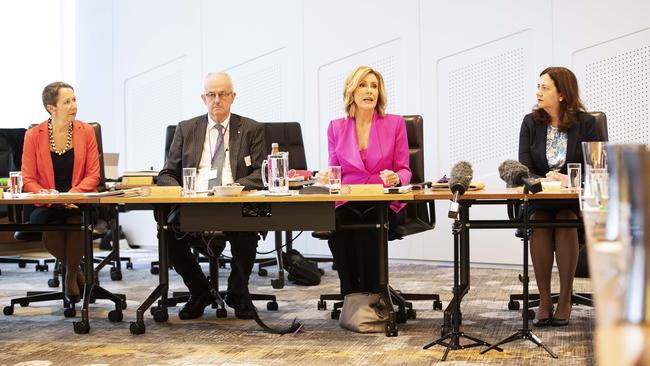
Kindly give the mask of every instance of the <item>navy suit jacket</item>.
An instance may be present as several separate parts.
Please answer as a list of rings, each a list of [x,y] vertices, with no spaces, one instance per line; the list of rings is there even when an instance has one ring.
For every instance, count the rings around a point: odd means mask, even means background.
[[[531,113],[525,116],[521,126],[519,142],[519,161],[528,167],[532,177],[544,177],[550,170],[546,156],[547,124],[535,122]],[[566,175],[566,163],[583,163],[582,147],[581,143],[588,141],[598,141],[600,140],[596,131],[595,118],[591,115],[585,112],[579,112],[577,115],[578,121],[571,126],[567,132],[567,146],[566,161],[560,172]]]

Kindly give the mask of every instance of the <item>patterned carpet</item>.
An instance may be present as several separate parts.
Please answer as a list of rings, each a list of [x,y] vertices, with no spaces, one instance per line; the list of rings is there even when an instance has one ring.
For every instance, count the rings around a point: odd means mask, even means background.
[[[133,256],[134,270],[124,270],[123,281],[111,281],[107,272],[101,274],[100,281],[109,290],[126,293],[128,304],[122,323],[109,323],[107,313],[113,308],[109,302],[99,301],[90,309],[91,331],[86,336],[73,333],[72,320],[65,318],[59,302],[34,304],[25,308],[17,307],[13,316],[0,315],[0,365],[271,365],[293,364],[326,365],[423,365],[439,363],[444,348],[437,346],[423,351],[422,346],[439,337],[444,312],[432,310],[430,302],[416,302],[417,318],[399,326],[399,337],[388,338],[381,334],[357,334],[341,329],[327,311],[317,311],[316,304],[319,293],[331,293],[338,290],[338,280],[335,273],[325,265],[326,273],[320,286],[302,287],[291,284],[280,290],[271,289],[270,279],[253,274],[251,278],[251,291],[277,294],[280,308],[278,312],[267,311],[264,303],[258,303],[261,317],[270,323],[287,325],[296,316],[305,326],[298,334],[280,336],[262,332],[253,321],[236,320],[230,308],[228,319],[217,319],[213,311],[208,311],[201,319],[194,321],[179,321],[176,308],[171,308],[169,322],[155,323],[150,314],[146,314],[146,334],[136,336],[129,334],[129,322],[135,319],[135,309],[156,284],[158,278],[149,274],[149,262],[155,257],[146,251],[131,251],[126,254]],[[568,327],[534,329],[535,334],[559,355],[559,360],[553,360],[540,348],[527,341],[520,340],[504,346],[504,351],[480,355],[478,348],[450,352],[446,365],[469,364],[521,365],[540,364],[584,365],[594,363],[592,342],[593,312],[589,307],[575,306]],[[462,303],[463,320],[462,331],[492,343],[511,334],[521,327],[520,312],[506,310],[508,294],[522,290],[516,276],[520,271],[509,269],[473,268],[470,291]],[[405,292],[440,292],[445,308],[450,300],[453,280],[452,267],[421,263],[400,262],[391,264],[391,284]],[[15,265],[2,264],[0,280],[0,304],[7,305],[11,297],[22,296],[25,290],[48,290],[46,281],[50,274],[35,271],[32,265],[22,269]],[[576,290],[589,291],[589,280],[577,279]],[[176,275],[171,275],[172,290],[182,290],[183,286]],[[221,270],[220,281],[224,283],[230,270]]]

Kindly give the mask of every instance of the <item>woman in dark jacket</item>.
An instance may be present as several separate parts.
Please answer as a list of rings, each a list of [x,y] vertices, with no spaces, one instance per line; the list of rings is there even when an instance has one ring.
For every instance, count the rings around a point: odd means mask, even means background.
[[[565,186],[567,182],[567,163],[582,163],[582,142],[598,140],[596,132],[594,117],[587,113],[580,99],[576,77],[569,69],[562,67],[550,67],[541,72],[537,90],[537,105],[533,112],[525,116],[521,126],[519,144],[519,161],[528,167],[532,176],[541,177],[541,181],[560,181]],[[531,235],[531,253],[540,300],[540,305],[533,324],[537,326],[563,326],[568,324],[571,311],[571,297],[579,250],[577,228],[536,228]],[[566,220],[579,218],[578,203],[551,207],[547,206],[531,206],[531,219],[546,220]],[[556,261],[560,280],[560,294],[554,314],[551,299],[551,276],[554,256]]]

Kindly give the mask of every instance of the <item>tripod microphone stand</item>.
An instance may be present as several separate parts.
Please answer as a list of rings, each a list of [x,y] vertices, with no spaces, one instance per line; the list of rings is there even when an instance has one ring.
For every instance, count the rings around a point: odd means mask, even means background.
[[[454,302],[452,317],[452,331],[424,346],[423,349],[428,349],[435,345],[440,345],[446,347],[441,361],[445,361],[450,350],[457,350],[481,346],[491,346],[490,344],[484,341],[466,334],[459,329],[461,321],[460,302],[461,295],[460,286],[460,266],[459,261],[460,239],[461,222],[456,214],[452,229],[454,240],[454,286],[453,288]],[[461,338],[465,338],[475,342],[463,345],[460,342]],[[463,213],[467,215],[467,207],[462,205]],[[502,351],[499,347],[492,346],[495,350]]]
[[[531,230],[529,226],[528,209],[529,205],[528,196],[529,192],[528,188],[524,185],[523,219],[524,228],[523,249],[523,273],[522,277],[523,297],[523,312],[522,316],[523,322],[523,326],[513,334],[509,336],[480,352],[481,355],[493,349],[498,349],[498,346],[521,339],[528,340],[541,347],[554,359],[559,357],[533,333],[529,326],[529,288],[528,265],[528,255],[529,235]]]

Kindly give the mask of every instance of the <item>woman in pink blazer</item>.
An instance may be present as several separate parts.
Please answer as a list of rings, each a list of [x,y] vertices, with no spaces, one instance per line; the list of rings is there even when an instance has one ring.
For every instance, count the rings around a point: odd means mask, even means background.
[[[387,98],[383,79],[380,73],[366,66],[360,66],[346,78],[343,94],[346,117],[331,121],[328,128],[329,166],[341,166],[343,184],[382,184],[386,187],[410,184],[409,152],[405,124],[401,116],[385,114],[384,110],[387,102]],[[339,275],[342,295],[357,292],[379,292],[377,245],[377,230],[346,230],[335,232],[329,243]],[[367,222],[376,222],[376,211],[372,204],[363,202],[337,202],[336,219],[339,224]],[[392,201],[389,212],[389,221],[391,228],[403,221],[405,204]]]
[[[96,191],[100,178],[100,169],[97,143],[92,126],[83,122],[75,120],[77,109],[75,93],[71,86],[62,82],[54,82],[44,88],[42,96],[43,104],[50,115],[49,119],[27,131],[25,137],[22,160],[23,188],[26,192],[50,193],[65,192],[87,192]],[[44,247],[66,267],[65,284],[65,294],[69,302],[78,302],[80,298],[80,288],[85,280],[79,268],[83,253],[82,232],[44,232],[43,237]],[[30,224],[45,224],[53,222],[82,223],[79,209],[73,205],[36,206],[30,215]]]

